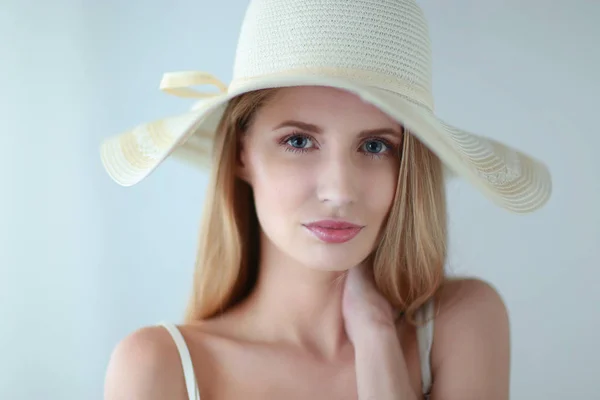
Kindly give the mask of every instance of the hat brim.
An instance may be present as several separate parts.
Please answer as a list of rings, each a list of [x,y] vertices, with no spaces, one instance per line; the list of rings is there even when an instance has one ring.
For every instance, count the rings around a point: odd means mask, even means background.
[[[345,79],[317,76],[293,75],[267,78],[241,85],[225,94],[217,95],[206,100],[190,112],[140,125],[131,130],[110,138],[101,145],[101,157],[103,165],[112,179],[124,186],[134,185],[148,176],[167,158],[172,154],[205,168],[210,168],[212,156],[212,139],[218,123],[229,100],[243,93],[261,89],[296,86],[327,86],[349,91],[377,107],[404,126],[436,154],[451,172],[466,179],[491,200],[502,207],[516,213],[527,213],[541,208],[550,197],[552,188],[550,173],[542,162],[507,145],[466,131],[444,122],[426,107],[403,96],[383,89],[354,83]]]

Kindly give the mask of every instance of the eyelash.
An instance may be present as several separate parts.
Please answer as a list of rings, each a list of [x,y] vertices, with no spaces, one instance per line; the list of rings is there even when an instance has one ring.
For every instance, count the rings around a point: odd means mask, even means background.
[[[314,138],[304,133],[300,132],[293,132],[280,140],[279,144],[284,147],[286,151],[289,151],[293,153],[306,153],[311,149],[301,148],[296,148],[288,144],[291,138],[299,137],[307,139],[316,142]],[[375,153],[363,152],[363,155],[373,158],[377,158],[378,159],[384,156],[388,156],[392,152],[396,150],[397,146],[385,139],[380,137],[374,137],[366,138],[361,144],[361,148],[366,142],[373,141],[379,141],[387,147],[387,151],[383,153]]]

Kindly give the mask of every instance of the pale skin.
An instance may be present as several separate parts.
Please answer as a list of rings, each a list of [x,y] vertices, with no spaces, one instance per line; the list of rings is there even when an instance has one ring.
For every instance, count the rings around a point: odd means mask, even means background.
[[[393,200],[399,160],[393,151],[401,142],[402,130],[394,120],[349,93],[330,88],[298,87],[281,90],[259,113],[242,141],[239,176],[252,186],[261,229],[261,254],[258,284],[248,299],[217,318],[180,327],[191,353],[202,400],[219,399],[342,399],[413,400],[422,398],[420,364],[414,327],[403,322],[395,323],[393,311],[365,274],[362,262],[374,247]],[[508,317],[504,303],[496,291],[482,280],[454,280],[443,285],[437,304],[431,363],[434,382],[432,400],[508,399],[510,354]],[[115,347],[106,374],[105,399],[187,399],[180,358],[170,335],[161,327],[145,327],[129,335]],[[365,226],[355,238],[343,244],[323,243],[308,232],[302,225],[315,220],[339,218]],[[302,126],[281,125],[286,121],[302,122]]]

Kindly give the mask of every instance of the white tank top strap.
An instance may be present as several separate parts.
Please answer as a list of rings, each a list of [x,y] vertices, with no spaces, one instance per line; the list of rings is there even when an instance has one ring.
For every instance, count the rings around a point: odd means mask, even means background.
[[[163,326],[170,334],[174,341],[178,350],[183,369],[184,377],[189,400],[200,400],[200,396],[193,365],[190,353],[185,341],[178,327],[174,324],[166,322],[161,322],[159,325]]]
[[[432,385],[432,376],[430,360],[434,331],[434,300],[430,299],[419,311],[418,321],[425,323],[417,328],[417,336],[420,360],[422,383],[422,391],[426,399],[428,398]]]

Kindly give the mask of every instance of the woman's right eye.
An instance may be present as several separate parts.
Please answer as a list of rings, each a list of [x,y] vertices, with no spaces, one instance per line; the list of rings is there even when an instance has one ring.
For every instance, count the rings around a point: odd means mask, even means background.
[[[290,137],[286,140],[286,144],[287,144],[295,149],[306,149],[311,147],[315,147],[312,141],[309,137],[301,135],[295,135]]]

